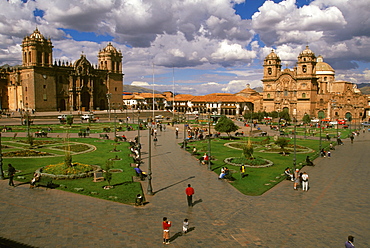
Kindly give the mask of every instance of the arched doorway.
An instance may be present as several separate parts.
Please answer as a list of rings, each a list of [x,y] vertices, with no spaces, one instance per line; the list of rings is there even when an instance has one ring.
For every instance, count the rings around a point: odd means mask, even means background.
[[[81,109],[87,111],[91,110],[90,109],[90,94],[86,91],[85,91],[81,93]]]
[[[104,99],[101,99],[100,102],[99,107],[100,105],[100,110],[105,110],[106,108],[106,104]]]
[[[66,103],[65,99],[60,99],[58,106],[58,110],[61,111],[65,111],[66,109]]]
[[[325,115],[324,111],[319,111],[318,114],[318,119],[323,120],[321,119],[325,119]]]

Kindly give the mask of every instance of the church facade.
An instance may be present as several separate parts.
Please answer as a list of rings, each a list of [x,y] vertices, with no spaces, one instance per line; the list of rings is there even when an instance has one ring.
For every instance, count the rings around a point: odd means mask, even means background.
[[[123,76],[122,71],[122,53],[115,48],[109,43],[105,48],[99,51],[98,56],[98,64],[94,66],[89,62],[83,53],[79,59],[73,63],[63,62],[53,62],[53,48],[51,40],[46,38],[36,29],[31,35],[24,38],[22,44],[22,65],[15,67],[3,67],[0,73],[0,109],[8,109],[12,111],[21,109],[25,110],[48,111],[72,111],[76,110],[81,111],[104,110],[110,108],[120,109],[122,106]]]
[[[368,102],[368,97],[364,95],[357,89],[356,84],[343,81],[335,81],[335,72],[331,66],[323,61],[322,55],[317,57],[308,47],[298,55],[297,66],[293,69],[281,69],[281,61],[278,55],[273,51],[264,59],[264,73],[262,81],[263,85],[263,98],[262,111],[270,112],[275,111],[279,112],[286,111],[298,120],[302,120],[303,116],[307,114],[312,118],[334,120],[343,119],[359,121],[365,118],[365,112]]]

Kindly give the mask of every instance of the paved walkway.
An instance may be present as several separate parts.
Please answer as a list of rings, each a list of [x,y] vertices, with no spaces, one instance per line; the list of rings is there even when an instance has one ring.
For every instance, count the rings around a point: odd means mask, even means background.
[[[370,247],[370,222],[369,217],[370,197],[368,191],[369,164],[370,154],[367,149],[370,143],[370,133],[362,134],[352,144],[348,141],[332,153],[332,158],[320,158],[315,161],[316,167],[304,168],[310,177],[310,188],[309,192],[294,191],[290,181],[284,181],[263,195],[258,197],[246,196],[240,193],[227,183],[217,179],[217,175],[198,163],[194,158],[177,146],[181,139],[176,139],[173,131],[170,127],[164,132],[159,132],[158,145],[152,148],[153,189],[155,196],[146,196],[149,203],[144,207],[135,207],[62,191],[39,189],[30,190],[28,185],[20,185],[14,188],[7,185],[7,180],[0,182],[1,193],[0,198],[0,236],[37,247],[162,247],[161,217],[167,216],[173,224],[171,230],[173,247],[342,247],[348,235],[354,235],[356,247]],[[189,182],[195,189],[195,206],[188,209],[184,190]],[[191,231],[184,236],[179,236],[183,218],[189,218]],[[148,132],[141,132],[144,153],[143,158],[147,160]],[[147,170],[148,161],[142,167]],[[143,187],[145,193],[147,185],[145,181]],[[136,132],[126,134],[134,136]],[[290,159],[286,164],[292,164]]]

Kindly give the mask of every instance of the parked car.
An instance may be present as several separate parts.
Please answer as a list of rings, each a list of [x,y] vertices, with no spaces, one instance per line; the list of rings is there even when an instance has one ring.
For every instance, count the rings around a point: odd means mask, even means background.
[[[59,120],[64,119],[65,120],[67,116],[68,115],[63,114],[61,115],[59,115],[58,118]]]
[[[93,120],[94,118],[94,114],[85,114],[81,116],[81,119],[84,120]]]

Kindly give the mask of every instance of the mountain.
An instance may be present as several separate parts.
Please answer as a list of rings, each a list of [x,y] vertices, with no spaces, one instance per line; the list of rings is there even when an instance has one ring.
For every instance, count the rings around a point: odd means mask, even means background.
[[[151,89],[137,86],[127,85],[123,85],[123,92],[134,93],[134,92],[139,93],[153,93],[153,90]],[[154,93],[157,94],[161,94],[162,92],[154,90]]]

